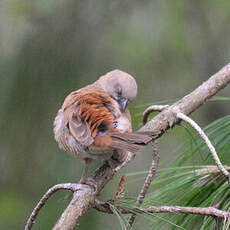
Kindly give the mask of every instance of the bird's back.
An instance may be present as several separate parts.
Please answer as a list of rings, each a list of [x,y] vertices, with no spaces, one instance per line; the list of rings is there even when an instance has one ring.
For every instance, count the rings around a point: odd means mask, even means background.
[[[71,93],[67,96],[54,121],[54,128],[55,138],[59,145],[59,147],[75,155],[80,159],[89,158],[97,159],[98,155],[103,158],[103,151],[91,146],[93,143],[95,137],[107,135],[106,134],[111,130],[115,128],[121,132],[131,132],[132,130],[130,116],[128,109],[125,113],[121,114],[119,107],[115,101],[104,92],[100,85],[93,84]],[[108,152],[108,148],[107,150],[104,152]]]

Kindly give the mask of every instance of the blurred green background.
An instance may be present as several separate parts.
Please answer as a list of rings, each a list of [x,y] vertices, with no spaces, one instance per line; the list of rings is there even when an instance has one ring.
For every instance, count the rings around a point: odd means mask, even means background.
[[[64,99],[71,91],[91,83],[105,73],[114,69],[120,69],[129,73],[136,78],[139,88],[138,99],[130,106],[135,130],[141,126],[141,113],[148,104],[168,100],[176,100],[188,93],[229,62],[230,52],[230,13],[230,1],[224,0],[179,1],[161,0],[148,1],[124,0],[109,1],[105,0],[96,1],[50,0],[0,0],[0,7],[0,171],[0,229],[9,230],[23,229],[26,221],[32,210],[44,192],[54,184],[79,181],[84,166],[76,159],[60,150],[53,138],[53,120]],[[71,193],[61,191],[54,195],[42,210],[33,229],[50,229],[54,224],[71,197]],[[123,173],[148,170],[152,150],[148,147],[145,152],[138,156],[105,188],[101,195],[101,199],[111,198],[115,192],[119,179]],[[160,154],[165,166],[177,154],[172,150],[185,138],[189,136],[182,126],[166,133],[160,140],[161,149]],[[212,121],[230,113],[228,102],[216,102],[212,101],[191,115],[203,127]],[[84,217],[79,226],[80,230],[95,229],[120,229],[117,218],[92,210]],[[144,178],[131,178],[127,181],[127,191],[130,196],[136,196]],[[229,96],[229,86],[218,95]],[[143,229],[143,226],[137,224],[134,229]],[[92,165],[92,172],[99,163]]]

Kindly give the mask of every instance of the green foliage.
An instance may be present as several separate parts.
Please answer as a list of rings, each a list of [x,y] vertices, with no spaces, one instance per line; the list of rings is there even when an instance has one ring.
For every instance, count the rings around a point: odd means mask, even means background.
[[[158,170],[158,176],[151,185],[153,191],[144,199],[143,207],[154,206],[161,206],[165,205],[170,206],[180,206],[205,207],[214,206],[222,210],[230,211],[230,195],[229,186],[224,176],[220,173],[215,165],[207,148],[204,143],[198,135],[190,134],[193,132],[190,132],[189,140],[187,140],[175,151],[180,152],[179,157],[167,168]],[[201,229],[206,230],[211,229],[215,229],[215,220],[212,218],[207,216],[182,214],[178,215],[174,214],[151,214],[142,212],[142,216],[143,216],[149,219],[149,225],[156,229],[165,229],[167,224],[169,229]],[[206,127],[205,131],[214,145],[223,163],[229,166],[230,162],[229,156],[230,146],[230,116],[226,116],[214,122]],[[134,210],[138,210],[133,200],[127,198],[124,202],[124,207]],[[229,223],[227,220],[226,222],[222,223],[220,229],[228,229]],[[129,174],[129,176],[136,176],[142,174],[146,174],[146,172],[140,172],[138,173]],[[148,218],[151,216],[155,218]]]

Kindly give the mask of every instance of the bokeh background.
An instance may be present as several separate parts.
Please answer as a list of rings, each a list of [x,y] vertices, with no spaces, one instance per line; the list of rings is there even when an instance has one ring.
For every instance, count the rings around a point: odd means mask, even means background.
[[[77,0],[0,0],[0,6],[0,229],[9,230],[23,229],[27,218],[42,195],[49,187],[57,183],[76,182],[80,178],[83,166],[78,160],[60,150],[53,138],[53,120],[64,99],[71,91],[91,83],[105,73],[114,69],[120,69],[129,73],[136,78],[139,88],[138,99],[130,106],[135,130],[141,126],[141,113],[148,104],[162,101],[162,103],[175,101],[191,91],[230,61],[230,13],[230,0],[173,1],[167,0],[141,1],[131,0],[101,1]],[[54,195],[42,210],[33,229],[51,229],[71,197],[71,193],[61,191]],[[189,135],[182,126],[166,133],[160,140],[162,168],[176,156],[175,147]],[[101,199],[111,198],[115,192],[117,183],[122,174],[148,169],[152,150],[148,148],[111,181],[101,194]],[[228,114],[230,110],[227,102],[214,101],[207,104],[197,111],[192,116],[203,127],[216,119]],[[80,230],[95,229],[120,229],[117,217],[105,215],[92,210],[84,217],[79,226]],[[144,177],[128,177],[127,192],[130,196],[135,196],[138,192]],[[229,96],[229,86],[218,95]],[[138,222],[134,229],[144,229]],[[100,164],[94,163],[91,172]]]

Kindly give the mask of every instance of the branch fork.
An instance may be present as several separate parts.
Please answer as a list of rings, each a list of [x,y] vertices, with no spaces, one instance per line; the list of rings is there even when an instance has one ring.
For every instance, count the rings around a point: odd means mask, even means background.
[[[175,118],[175,123],[176,121],[176,120],[180,119],[190,124],[198,133],[204,141],[207,146],[208,147],[217,166],[221,173],[227,178],[229,183],[230,183],[230,174],[227,169],[226,170],[219,158],[214,146],[213,146],[211,142],[207,136],[198,124],[190,118],[183,113],[178,110],[173,109],[172,112],[174,114]],[[170,110],[171,108],[168,106],[170,105],[153,105],[149,107],[143,112],[143,121],[146,122],[150,113],[153,112],[158,111],[162,111],[166,109]]]

